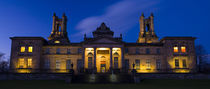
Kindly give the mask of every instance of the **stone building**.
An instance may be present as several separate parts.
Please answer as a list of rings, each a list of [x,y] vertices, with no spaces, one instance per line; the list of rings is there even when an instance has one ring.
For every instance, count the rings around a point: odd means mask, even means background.
[[[156,34],[154,28],[154,17],[152,13],[147,19],[143,14],[140,18],[140,28],[139,37],[137,38],[137,42],[130,43],[124,42],[121,34],[120,37],[114,37],[114,32],[108,27],[103,23],[94,31],[92,33],[94,37],[87,37],[84,34],[84,40],[78,43],[74,43],[69,40],[67,33],[66,22],[67,24],[67,17],[63,14],[62,18],[57,17],[54,13],[53,18],[52,31],[50,35],[47,40],[41,37],[11,37],[12,42],[10,68],[12,72],[23,73],[43,72],[54,73],[69,73],[69,71],[73,69],[76,74],[81,73],[107,73],[112,71],[122,73],[130,73],[134,68],[137,73],[185,73],[196,72],[196,58],[195,54],[194,43],[195,37],[165,37],[160,40]]]

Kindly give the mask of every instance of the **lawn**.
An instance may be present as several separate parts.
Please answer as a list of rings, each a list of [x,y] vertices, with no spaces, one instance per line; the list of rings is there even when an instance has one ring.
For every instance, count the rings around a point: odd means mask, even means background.
[[[58,81],[38,80],[32,80],[28,81],[24,80],[7,80],[5,81],[0,81],[0,89],[210,89],[210,80],[145,80],[142,82],[138,84],[67,84],[63,81]]]

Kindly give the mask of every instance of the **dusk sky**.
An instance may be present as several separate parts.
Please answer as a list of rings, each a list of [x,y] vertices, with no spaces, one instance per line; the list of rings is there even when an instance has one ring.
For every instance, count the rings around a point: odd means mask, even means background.
[[[210,34],[210,0],[0,0],[0,42],[1,40],[0,48],[0,52],[5,53],[8,58],[10,55],[11,45],[11,41],[8,37],[19,36],[40,36],[46,39],[50,34],[52,27],[52,16],[54,11],[60,18],[65,11],[68,20],[67,29],[69,38],[71,42],[81,42],[83,39],[83,35],[86,33],[88,37],[92,36],[92,31],[96,29],[102,22],[104,22],[115,32],[115,36],[119,36],[121,32],[123,35],[123,40],[127,42],[134,42],[138,39],[139,27],[139,18],[141,15],[141,13],[145,13],[145,16],[148,17],[152,11],[155,17],[155,31],[159,38],[160,39],[166,36],[190,36],[197,37],[196,41],[196,45],[201,44],[210,52],[210,42],[209,38]]]

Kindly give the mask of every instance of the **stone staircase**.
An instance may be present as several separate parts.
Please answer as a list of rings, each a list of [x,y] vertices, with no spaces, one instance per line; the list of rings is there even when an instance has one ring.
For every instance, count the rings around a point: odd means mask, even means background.
[[[134,83],[134,80],[132,76],[128,74],[107,74],[101,73],[103,74],[81,74],[72,76],[72,83],[100,83],[98,84],[103,83],[101,84],[108,83]]]

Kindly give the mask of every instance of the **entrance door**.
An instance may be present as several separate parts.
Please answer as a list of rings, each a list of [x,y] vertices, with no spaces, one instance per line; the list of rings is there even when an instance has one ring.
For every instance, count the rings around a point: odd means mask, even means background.
[[[106,64],[101,64],[101,72],[104,73],[106,72]]]
[[[105,73],[106,71],[106,60],[105,56],[102,56],[100,62],[101,64],[100,65],[101,69],[100,67],[101,71],[99,72]]]

